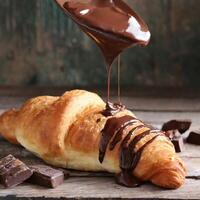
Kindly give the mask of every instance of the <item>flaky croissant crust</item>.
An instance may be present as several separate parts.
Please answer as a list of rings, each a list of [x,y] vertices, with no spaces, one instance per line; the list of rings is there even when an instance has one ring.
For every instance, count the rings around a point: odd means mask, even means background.
[[[105,107],[105,103],[99,96],[94,93],[81,90],[72,90],[59,97],[45,96],[37,97],[29,100],[19,109],[13,109],[0,116],[0,131],[1,135],[14,144],[20,144],[46,162],[56,166],[80,170],[93,171],[106,171],[116,173],[121,171],[119,162],[120,146],[120,141],[112,151],[107,149],[103,163],[101,164],[98,159],[99,151],[99,145],[103,129],[106,123],[109,118],[101,114]],[[144,181],[150,181],[157,185],[168,188],[178,188],[184,183],[186,170],[182,161],[176,154],[172,143],[162,135],[158,137],[144,149],[140,160],[133,172],[134,176]],[[136,146],[137,150],[156,135],[152,133],[143,138]],[[128,110],[123,110],[114,116],[118,118],[127,115],[134,116],[134,114]],[[132,138],[149,129],[148,125],[142,128],[137,130]],[[134,124],[127,128],[128,131],[139,124]],[[125,137],[127,132],[125,131],[123,138]],[[138,123],[144,124],[140,120]]]

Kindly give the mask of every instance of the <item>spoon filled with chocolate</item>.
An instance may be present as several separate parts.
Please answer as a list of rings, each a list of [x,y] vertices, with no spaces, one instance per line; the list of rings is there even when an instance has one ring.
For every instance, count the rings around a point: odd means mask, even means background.
[[[110,99],[110,88],[111,70],[111,66],[113,62],[117,57],[119,58],[120,53],[126,49],[135,45],[145,46],[149,43],[150,37],[150,33],[148,28],[146,24],[138,14],[129,7],[126,3],[121,0],[59,0],[55,0],[58,4],[64,11],[67,15],[71,17],[75,23],[77,23],[81,30],[91,37],[102,51],[107,67],[108,78],[107,85],[108,83],[107,96],[107,105],[104,114],[107,115],[111,115],[124,108],[121,104],[119,97],[119,102],[114,104],[109,103]],[[120,95],[119,84],[118,85],[118,96]],[[120,66],[118,66],[119,71]],[[117,64],[120,65],[120,62]]]

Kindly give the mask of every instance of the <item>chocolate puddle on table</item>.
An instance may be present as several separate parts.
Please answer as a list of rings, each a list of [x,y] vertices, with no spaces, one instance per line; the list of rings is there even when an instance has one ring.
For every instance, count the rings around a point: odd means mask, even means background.
[[[106,62],[107,74],[107,102],[106,107],[102,114],[106,116],[106,117],[113,116],[126,107],[121,103],[120,76],[120,53],[126,49],[136,45],[145,46],[149,43],[150,37],[150,33],[146,24],[139,15],[129,7],[126,3],[121,0],[55,0],[68,16],[70,16],[73,20],[80,28],[84,32],[93,39],[99,48],[100,48]],[[135,146],[139,141],[142,138],[151,132],[153,130],[149,130],[134,139],[128,147],[126,143],[131,137],[123,139],[121,150],[121,174],[117,176],[117,182],[127,186],[138,186],[138,181],[133,179],[131,171],[135,168],[140,158],[143,149],[157,137],[157,135],[144,145],[137,152],[133,152]],[[110,150],[113,150],[116,144],[122,139],[121,135],[126,127],[134,123],[136,119],[130,116],[125,116],[119,119],[114,117],[110,118],[102,132],[102,136],[100,144],[99,156],[99,160],[102,164],[105,155],[107,146],[113,136],[116,134],[115,139],[112,143]],[[117,57],[118,59],[118,102],[114,103],[110,102],[110,92],[111,78],[112,64]],[[127,167],[123,168],[124,159],[127,159],[131,157],[132,163]],[[144,125],[139,125],[132,130],[128,136],[131,136],[135,130],[144,127]],[[128,149],[129,154],[125,154]],[[132,181],[129,180],[131,176]]]

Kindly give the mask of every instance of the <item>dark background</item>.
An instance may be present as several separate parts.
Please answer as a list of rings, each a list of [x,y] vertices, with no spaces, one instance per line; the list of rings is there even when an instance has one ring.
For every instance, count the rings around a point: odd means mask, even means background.
[[[53,0],[0,0],[0,86],[27,86],[31,85],[42,86],[91,87],[101,88],[106,86],[106,68],[101,54],[99,50],[90,39],[81,32],[77,27],[57,6]],[[151,44],[145,48],[138,47],[132,48],[122,54],[122,84],[124,88],[151,87],[198,88],[200,84],[200,0],[128,0],[129,4],[143,17],[149,26],[152,34]],[[113,88],[116,84],[116,64],[113,67]]]

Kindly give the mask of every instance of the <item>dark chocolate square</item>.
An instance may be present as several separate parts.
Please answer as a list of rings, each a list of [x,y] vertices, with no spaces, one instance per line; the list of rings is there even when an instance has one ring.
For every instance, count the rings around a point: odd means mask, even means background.
[[[182,134],[186,132],[190,127],[192,122],[189,120],[171,120],[163,124],[162,129],[164,131],[177,130]]]
[[[27,167],[24,163],[17,159],[13,156],[11,154],[0,160],[0,183],[1,183],[6,187],[8,188],[16,186],[20,184],[29,178],[32,174],[32,173],[31,169]]]
[[[31,183],[47,187],[54,188],[58,186],[64,182],[64,173],[62,171],[58,170],[46,165],[31,165],[30,168],[32,169],[33,173],[33,174],[29,180],[27,180]]]
[[[200,130],[195,130],[197,131],[191,131],[189,134],[188,138],[186,140],[187,143],[193,144],[200,145]]]

